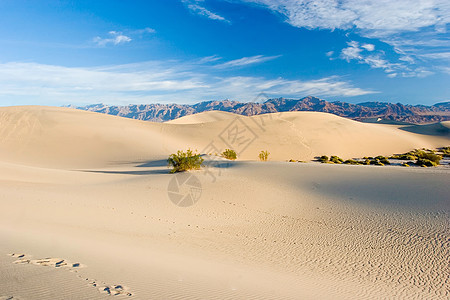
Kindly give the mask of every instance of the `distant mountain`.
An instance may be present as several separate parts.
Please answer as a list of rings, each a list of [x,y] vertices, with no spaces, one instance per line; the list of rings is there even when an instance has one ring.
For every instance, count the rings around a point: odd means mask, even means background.
[[[374,120],[380,120],[404,123],[412,123],[417,124],[430,123],[450,120],[450,102],[439,103],[431,106],[419,105],[408,105],[379,102],[368,102],[356,104],[352,104],[338,101],[330,102],[312,96],[308,96],[298,100],[294,99],[279,98],[267,100],[263,103],[257,103],[253,102],[245,103],[229,100],[201,102],[193,105],[171,104],[150,104],[119,106],[112,106],[101,104],[97,104],[81,107],[69,106],[78,109],[114,115],[141,120],[147,120],[157,122],[164,122],[188,115],[208,111],[216,110],[230,112],[248,116],[269,113],[292,111],[311,111],[331,113],[340,116],[356,120],[370,122]]]

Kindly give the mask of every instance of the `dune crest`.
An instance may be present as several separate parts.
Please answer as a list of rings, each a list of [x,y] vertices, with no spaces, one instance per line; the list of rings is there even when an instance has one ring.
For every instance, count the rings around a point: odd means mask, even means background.
[[[226,147],[236,150],[240,159],[257,160],[260,150],[268,150],[271,154],[270,159],[281,161],[290,159],[309,160],[321,155],[338,155],[345,158],[378,155],[386,155],[408,151],[415,148],[434,148],[448,144],[449,137],[438,132],[446,124],[409,127],[405,129],[397,126],[361,123],[329,114],[313,112],[290,112],[244,117],[222,112],[207,112],[186,117],[183,122],[153,123],[66,108],[29,106],[0,108],[0,121],[2,125],[0,133],[0,151],[2,161],[30,165],[63,168],[70,167],[75,168],[107,166],[119,162],[134,162],[163,159],[177,150],[191,148],[206,153],[222,152]]]

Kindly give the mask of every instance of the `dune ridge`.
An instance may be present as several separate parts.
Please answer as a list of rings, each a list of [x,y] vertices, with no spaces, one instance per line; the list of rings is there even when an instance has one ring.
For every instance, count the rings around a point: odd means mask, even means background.
[[[158,123],[140,121],[66,108],[24,106],[0,108],[0,121],[2,125],[0,133],[0,153],[3,161],[22,163],[30,165],[68,168],[114,165],[119,162],[131,162],[164,159],[177,150],[190,148],[207,153],[221,152],[226,148],[231,148],[237,151],[239,158],[247,160],[257,160],[260,150],[269,150],[272,160],[284,161],[289,159],[310,160],[316,156],[334,154],[346,158],[390,154],[404,152],[417,148],[433,148],[448,145],[449,135],[438,130],[447,123],[434,127],[417,125],[403,130],[399,126],[361,123],[325,113],[307,112],[293,112],[246,117],[220,112],[210,112],[186,117],[188,124]],[[243,143],[239,144],[235,135],[237,131],[244,132]]]

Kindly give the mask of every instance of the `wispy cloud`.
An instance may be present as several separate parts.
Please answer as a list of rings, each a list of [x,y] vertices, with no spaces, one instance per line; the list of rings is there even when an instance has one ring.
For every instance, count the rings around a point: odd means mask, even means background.
[[[356,28],[364,32],[365,35],[378,36],[378,37],[389,36],[395,33],[409,31],[417,31],[421,28],[430,26],[434,26],[436,31],[441,31],[445,30],[445,25],[450,21],[450,6],[446,0],[421,1],[411,0],[398,0],[394,1],[388,0],[368,1],[352,0],[240,0],[243,2],[254,3],[263,5],[276,12],[280,13],[285,16],[288,23],[296,27],[328,29],[347,29]]]
[[[441,71],[447,74],[450,74],[450,67],[441,67]]]
[[[365,43],[367,44],[363,44],[360,46],[368,51],[374,51],[375,49],[375,45],[371,44],[369,44]]]
[[[375,93],[376,91],[359,88],[339,77],[329,77],[312,80],[290,80],[282,78],[274,79],[250,76],[214,76],[215,67],[208,64],[201,64],[200,60],[186,62],[174,61],[147,62],[132,64],[91,68],[79,68],[29,63],[13,62],[0,64],[0,105],[44,103],[56,105],[69,104],[80,104],[100,102],[115,104],[160,102],[174,102],[185,103],[206,100],[227,98],[245,101],[249,101],[261,92],[271,96],[298,97],[310,94],[320,96],[344,96],[349,97]]]
[[[265,62],[279,58],[282,55],[273,56],[255,55],[257,56],[245,57],[239,59],[233,60],[220,64],[216,65],[215,68],[226,68],[241,67],[256,64]]]
[[[230,21],[223,17],[209,10],[202,5],[200,4],[204,2],[204,0],[181,0],[192,13],[209,18],[209,19],[221,21],[229,23],[231,23]]]
[[[388,61],[382,51],[374,52],[375,48],[373,45],[365,44],[361,45],[355,41],[351,41],[346,48],[342,49],[339,58],[346,60],[347,62],[356,61],[359,63],[366,64],[375,69],[383,69],[389,78],[400,77],[425,77],[433,74],[433,72],[421,67],[412,68],[404,63],[393,63]]]
[[[156,33],[156,30],[152,28],[148,27],[141,29],[137,29],[130,32],[133,34],[149,34]]]
[[[148,34],[152,34],[157,31],[151,28],[147,27],[142,29],[129,30],[125,33],[120,31],[108,31],[108,37],[102,37],[98,36],[93,39],[93,42],[98,46],[103,47],[109,45],[107,44],[116,45],[123,44],[131,42],[133,39],[132,37],[142,38],[143,35]]]
[[[117,45],[127,43],[133,40],[130,37],[125,35],[120,32],[115,31],[111,31],[109,32],[108,33],[109,37],[105,38],[100,37],[98,36],[93,39],[93,42],[97,44],[99,46],[105,46],[109,44]]]
[[[415,57],[419,57],[425,52],[423,47],[433,47],[434,53],[448,52],[449,44],[447,30],[450,19],[450,6],[448,0],[426,0],[422,1],[412,0],[379,0],[375,1],[363,0],[239,0],[240,2],[260,5],[283,16],[286,22],[296,27],[311,29],[324,29],[333,30],[337,29],[348,30],[365,37],[376,39],[389,44],[396,49],[404,53],[402,60],[407,63],[416,63]],[[371,44],[367,44],[366,51],[373,51]],[[435,58],[432,56],[422,56],[422,59]]]
[[[427,53],[421,54],[421,57],[430,58],[428,59],[443,60],[450,60],[450,52],[438,52],[436,53]]]

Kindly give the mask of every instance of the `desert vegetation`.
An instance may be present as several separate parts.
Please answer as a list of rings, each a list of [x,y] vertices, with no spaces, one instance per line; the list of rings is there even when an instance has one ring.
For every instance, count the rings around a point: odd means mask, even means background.
[[[305,161],[293,159],[289,159],[291,160],[288,160],[288,162],[292,162],[305,163]]]
[[[322,163],[328,163],[329,161],[329,157],[325,155],[322,155],[322,156],[318,158],[318,161]]]
[[[444,157],[450,157],[450,146],[448,147],[443,147],[439,149],[440,151],[441,152],[442,152]]]
[[[329,157],[325,155],[318,157],[318,161],[322,163],[340,164],[341,164],[345,161],[344,160],[337,156],[333,156],[335,155]]]
[[[390,157],[392,159],[406,160],[411,161],[407,164],[409,165],[413,163],[418,166],[427,167],[435,166],[439,165],[442,158],[442,156],[436,153],[436,151],[428,149],[417,149],[401,154],[397,154]],[[445,147],[440,151],[445,155],[449,147]]]
[[[260,161],[267,161],[270,154],[267,150],[263,150],[259,153],[259,157]]]
[[[405,160],[406,162],[401,163],[401,166],[410,167],[408,166],[414,165],[424,167],[429,167],[438,166],[443,157],[450,157],[450,147],[443,147],[436,150],[424,149],[416,149],[405,153],[399,154],[395,154],[389,157],[383,156],[381,155],[373,157],[364,157],[361,159],[350,159],[344,160],[337,156],[329,156],[323,155],[317,158],[317,161],[324,163],[339,164],[362,165],[374,165],[378,166],[391,165],[390,159],[394,160]]]
[[[235,151],[231,149],[226,149],[222,154],[223,157],[230,160],[235,160],[237,159],[237,155]]]
[[[190,149],[189,148],[186,152],[178,150],[176,154],[171,154],[167,161],[169,167],[173,167],[170,173],[181,172],[191,170],[200,169],[204,160],[200,155]]]

